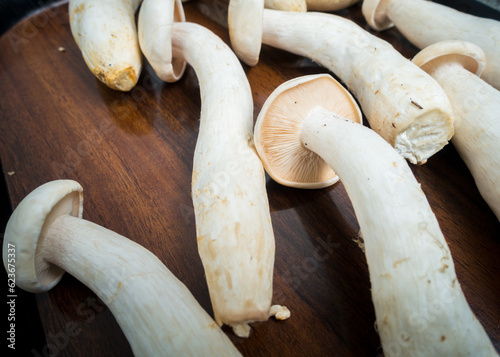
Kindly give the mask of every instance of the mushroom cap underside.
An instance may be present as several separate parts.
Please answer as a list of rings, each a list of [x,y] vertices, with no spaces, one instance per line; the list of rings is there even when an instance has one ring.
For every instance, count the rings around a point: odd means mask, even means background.
[[[333,185],[340,179],[321,157],[304,147],[300,140],[300,132],[302,123],[313,109],[320,107],[346,118],[361,123],[362,119],[362,114],[356,102],[352,96],[344,87],[328,74],[319,74],[300,77],[286,82],[279,86],[267,99],[257,119],[254,137],[256,148],[269,175],[277,182],[286,186],[301,188],[321,188]]]
[[[41,185],[25,197],[14,211],[7,224],[3,246],[3,257],[4,265],[7,271],[12,252],[15,252],[16,285],[27,291],[35,293],[48,291],[58,283],[64,273],[61,269],[43,260],[39,253],[39,239],[43,239],[43,231],[59,216],[67,214],[81,218],[83,210],[82,186],[74,180],[56,180]]]
[[[454,64],[459,64],[469,71],[479,76],[481,75],[486,64],[485,54],[480,47],[470,42],[455,40],[436,42],[422,50],[412,59],[412,62],[427,72],[430,73],[441,66],[456,63]]]

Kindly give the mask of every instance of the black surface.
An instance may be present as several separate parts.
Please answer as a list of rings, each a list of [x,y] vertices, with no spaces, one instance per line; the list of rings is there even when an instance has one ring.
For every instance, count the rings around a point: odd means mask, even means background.
[[[47,6],[57,1],[55,0],[0,0],[0,36],[6,32],[10,28],[20,20],[36,10]]]

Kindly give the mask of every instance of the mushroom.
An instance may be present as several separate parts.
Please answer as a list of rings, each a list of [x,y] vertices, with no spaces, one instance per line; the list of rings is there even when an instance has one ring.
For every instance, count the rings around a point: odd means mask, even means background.
[[[418,0],[407,1],[403,0],[363,0],[362,11],[367,22],[373,29],[381,31],[394,26],[411,42],[416,46],[422,49],[434,43],[446,40],[460,40],[474,43],[481,47],[486,56],[486,65],[482,74],[482,78],[496,88],[500,90],[500,45],[500,21],[478,17],[458,11],[447,6],[430,1]]]
[[[87,65],[94,75],[110,88],[123,91],[129,91],[136,85],[142,66],[142,56],[138,41],[134,14],[142,0],[110,0],[106,1],[92,0],[69,0],[69,11],[71,31]]]
[[[172,41],[174,58],[184,60],[194,68],[200,84],[201,96],[201,121],[193,160],[192,191],[199,253],[204,267],[215,319],[218,325],[229,324],[237,336],[246,337],[250,334],[250,322],[267,320],[270,313],[272,290],[275,244],[265,183],[265,171],[253,144],[253,104],[251,88],[239,60],[227,45],[209,30],[195,23],[174,23]]]
[[[349,92],[329,75],[322,74],[296,78],[285,83],[272,93],[261,109],[261,113],[265,113],[267,121],[258,121],[255,129],[256,135],[254,139],[256,147],[268,174],[277,182],[286,186],[300,188],[321,188],[331,186],[339,180],[338,176],[324,160],[313,152],[304,149],[298,138],[291,139],[290,135],[299,135],[300,127],[302,123],[301,119],[306,117],[318,107],[334,112],[343,117],[358,123],[362,123],[362,115],[357,104]],[[284,125],[280,128],[276,128],[277,125]]]
[[[307,5],[306,0],[265,0],[264,3],[266,8],[285,11],[291,11],[306,12],[307,10]]]
[[[331,94],[332,101],[342,103],[338,108],[354,106],[352,99],[338,90],[338,86],[324,76],[308,76],[285,83],[277,88],[264,105],[258,117],[255,129],[255,145],[263,161],[275,165],[269,175],[283,175],[283,182],[290,181],[288,167],[304,165],[301,155],[320,156],[307,162],[323,165],[323,160],[339,175],[350,199],[363,234],[366,257],[370,274],[372,298],[375,309],[377,326],[385,356],[436,356],[497,355],[490,339],[469,307],[457,279],[451,254],[434,213],[406,161],[386,142],[372,130],[339,114],[336,109],[325,109],[323,98]],[[280,163],[286,163],[285,167],[279,168]],[[298,180],[301,176],[297,174],[293,180]],[[308,103],[306,108],[301,103]]]
[[[306,13],[288,12],[259,8],[255,2],[245,3],[246,10],[235,0],[230,2],[228,15],[230,36],[237,34],[243,38],[247,33],[242,25],[238,28],[233,24],[238,24],[238,18],[247,14],[258,16],[262,13],[263,21],[253,19],[256,33],[260,33],[261,28],[255,26],[262,25],[262,43],[303,56],[309,57],[332,71],[340,78],[359,101],[371,127],[412,163],[425,163],[427,159],[447,144],[453,134],[453,121],[451,104],[442,89],[435,80],[404,57],[387,42],[369,33],[350,20],[331,14],[310,12]],[[252,51],[252,61],[245,57],[239,57],[246,63],[250,65],[258,60],[258,51]],[[231,41],[237,55],[242,54],[238,49],[243,42],[234,41],[232,36]],[[256,50],[258,37],[255,36],[252,47]]]
[[[481,48],[472,43],[460,41],[442,41],[429,46],[417,54],[412,61],[434,77],[445,91],[450,99],[455,115],[455,133],[452,142],[474,177],[478,190],[500,220],[500,122],[499,118],[500,108],[500,92],[491,86],[479,77],[485,67],[485,56]]]
[[[307,9],[311,11],[335,11],[343,9],[349,7],[360,0],[307,0]]]
[[[187,289],[165,266],[154,254],[138,244],[116,233],[82,218],[83,204],[82,188],[77,182],[70,180],[59,180],[49,182],[35,189],[19,204],[8,221],[3,244],[3,259],[5,268],[9,271],[10,258],[9,251],[15,250],[15,275],[16,285],[25,290],[35,293],[47,292],[57,284],[66,271],[86,285],[106,304],[113,314],[129,342],[135,355],[140,356],[219,355],[236,356],[240,355],[227,336],[220,330]]]
[[[172,26],[174,21],[186,22],[182,4],[180,0],[144,0],[141,6],[138,19],[138,31],[140,48],[160,79],[167,82],[175,82],[181,78],[186,68],[186,63],[172,58]],[[147,21],[147,25],[142,24]]]

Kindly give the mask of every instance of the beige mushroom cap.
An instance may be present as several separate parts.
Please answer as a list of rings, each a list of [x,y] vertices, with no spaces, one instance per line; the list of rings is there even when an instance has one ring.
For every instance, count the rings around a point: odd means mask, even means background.
[[[340,179],[323,159],[303,146],[300,139],[301,124],[314,108],[321,107],[348,119],[361,123],[362,119],[362,114],[356,102],[352,96],[344,87],[328,74],[319,74],[300,77],[286,82],[279,86],[266,101],[257,119],[254,139],[257,150],[269,175],[277,182],[286,186],[301,188],[322,188],[332,185]]]
[[[250,66],[255,66],[258,62],[261,48],[263,33],[263,22],[264,0],[230,0],[228,10],[228,25],[231,45],[236,55],[245,63]]]
[[[138,36],[141,49],[145,56],[160,79],[167,82],[176,82],[181,78],[185,71],[186,65],[185,61],[177,58],[173,58],[172,51],[172,36],[173,22],[186,22],[184,10],[180,0],[173,0],[169,1],[159,0],[145,0],[142,4],[138,18]],[[173,17],[165,16],[173,13]]]
[[[387,15],[387,4],[391,0],[363,0],[362,8],[362,12],[366,21],[367,21],[371,28],[378,31],[382,31],[390,28],[394,26],[393,22],[390,19]]]
[[[427,72],[430,73],[442,66],[452,63],[460,64],[462,66],[467,70],[479,76],[481,75],[486,64],[485,54],[481,48],[473,43],[456,40],[438,42],[427,47],[418,53],[411,61]]]
[[[83,211],[83,190],[80,184],[71,180],[55,180],[47,183],[37,188],[22,200],[11,216],[7,224],[3,246],[3,260],[5,268],[9,273],[8,269],[11,249],[15,250],[15,269],[16,285],[29,292],[38,293],[48,291],[58,283],[65,271],[43,260],[40,256],[38,249],[39,239],[43,239],[44,230],[59,217],[66,214],[81,218]]]

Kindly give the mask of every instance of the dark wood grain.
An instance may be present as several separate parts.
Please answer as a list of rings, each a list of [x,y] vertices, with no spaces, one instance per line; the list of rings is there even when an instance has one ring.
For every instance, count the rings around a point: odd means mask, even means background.
[[[32,190],[45,182],[60,178],[75,179],[83,185],[85,197],[84,217],[130,238],[154,252],[189,289],[204,308],[212,315],[202,264],[197,252],[194,216],[190,193],[192,159],[198,131],[200,105],[199,86],[194,71],[189,67],[183,78],[175,84],[161,83],[146,62],[137,87],[128,93],[116,92],[102,85],[88,70],[71,35],[66,4],[22,21],[0,39],[0,154],[13,208]],[[276,241],[274,302],[287,305],[293,313],[289,321],[257,323],[249,339],[240,339],[224,328],[239,350],[246,356],[376,356],[381,352],[379,339],[374,327],[375,316],[370,294],[370,283],[364,254],[357,244],[359,227],[350,202],[341,183],[327,189],[306,191],[282,187],[268,178],[267,186]],[[478,193],[471,175],[452,146],[448,145],[425,165],[412,167],[438,218],[453,255],[457,273],[469,304],[500,351],[500,224]],[[40,355],[75,356],[131,356],[130,346],[110,312],[85,285],[68,275],[52,291],[37,295],[37,304],[49,348],[37,351]],[[309,60],[264,46],[259,65],[253,68],[245,67],[254,96],[255,118],[269,94],[284,81],[302,75],[327,71]],[[185,5],[188,20],[205,25],[228,43],[227,31],[200,13],[192,2]],[[408,58],[417,51],[394,29],[378,35],[390,42]],[[354,20],[367,29],[358,6],[338,13]],[[66,330],[76,326],[77,333],[68,338],[62,338]]]

